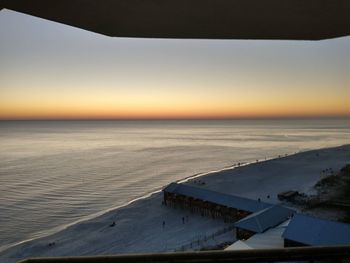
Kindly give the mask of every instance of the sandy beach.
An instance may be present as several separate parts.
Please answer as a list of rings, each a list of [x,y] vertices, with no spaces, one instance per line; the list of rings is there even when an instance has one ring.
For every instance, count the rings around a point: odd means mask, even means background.
[[[0,255],[0,262],[14,262],[28,257],[41,256],[94,255],[140,252],[157,252],[183,250],[192,250],[210,247],[227,242],[233,242],[235,239],[230,229],[232,225],[224,222],[220,219],[214,219],[196,214],[191,214],[190,211],[176,209],[162,205],[162,192],[157,192],[148,197],[134,202],[126,206],[109,212],[96,218],[73,225],[55,234],[49,236],[24,243],[3,251]],[[265,161],[260,161],[248,165],[211,173],[186,181],[185,183],[221,192],[265,201],[271,203],[278,203],[277,194],[283,191],[296,190],[304,193],[311,194],[316,190],[312,187],[324,176],[322,170],[330,168],[334,171],[338,171],[346,164],[350,162],[350,144],[338,147],[308,151]]]

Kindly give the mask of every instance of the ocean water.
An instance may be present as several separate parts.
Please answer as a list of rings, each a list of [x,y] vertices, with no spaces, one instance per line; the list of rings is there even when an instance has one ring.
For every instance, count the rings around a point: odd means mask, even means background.
[[[68,224],[93,216],[106,210],[124,204],[133,199],[160,188],[168,183],[196,174],[224,168],[240,162],[248,162],[311,149],[336,146],[350,143],[350,119],[319,119],[317,120],[249,120],[197,121],[0,121],[0,251],[15,243],[48,234],[58,230]]]

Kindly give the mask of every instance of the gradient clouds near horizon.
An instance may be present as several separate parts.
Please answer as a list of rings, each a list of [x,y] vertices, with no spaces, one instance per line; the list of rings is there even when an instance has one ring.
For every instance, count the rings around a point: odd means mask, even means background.
[[[3,9],[0,13],[0,119],[35,119],[144,118],[232,118],[350,116],[350,37],[320,41],[197,40],[171,40],[112,38]]]

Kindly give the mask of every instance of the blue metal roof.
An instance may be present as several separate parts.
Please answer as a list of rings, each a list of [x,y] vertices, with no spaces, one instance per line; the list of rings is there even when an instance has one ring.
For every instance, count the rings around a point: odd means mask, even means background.
[[[283,235],[282,236],[286,239],[302,243],[308,245],[343,245],[350,244],[350,224],[341,223],[333,221],[325,220],[305,215],[300,214],[296,214],[292,219]]]
[[[235,227],[255,232],[256,233],[261,233],[272,227],[274,227],[287,220],[291,215],[295,213],[295,211],[291,209],[282,206],[277,205],[269,207],[257,212],[250,215],[242,219],[235,223]]]
[[[271,204],[266,203],[259,201],[237,196],[231,195],[210,190],[192,186],[183,184],[171,183],[162,191],[177,194],[187,196],[194,198],[199,199],[228,207],[250,212],[256,212],[265,208],[272,206]]]

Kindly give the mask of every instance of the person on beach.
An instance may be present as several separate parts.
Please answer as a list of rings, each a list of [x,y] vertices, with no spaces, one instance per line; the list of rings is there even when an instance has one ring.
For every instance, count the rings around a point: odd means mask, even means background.
[[[163,221],[162,226],[164,229],[165,225],[165,221]]]
[[[182,217],[182,223],[185,224],[185,219],[186,218]]]

